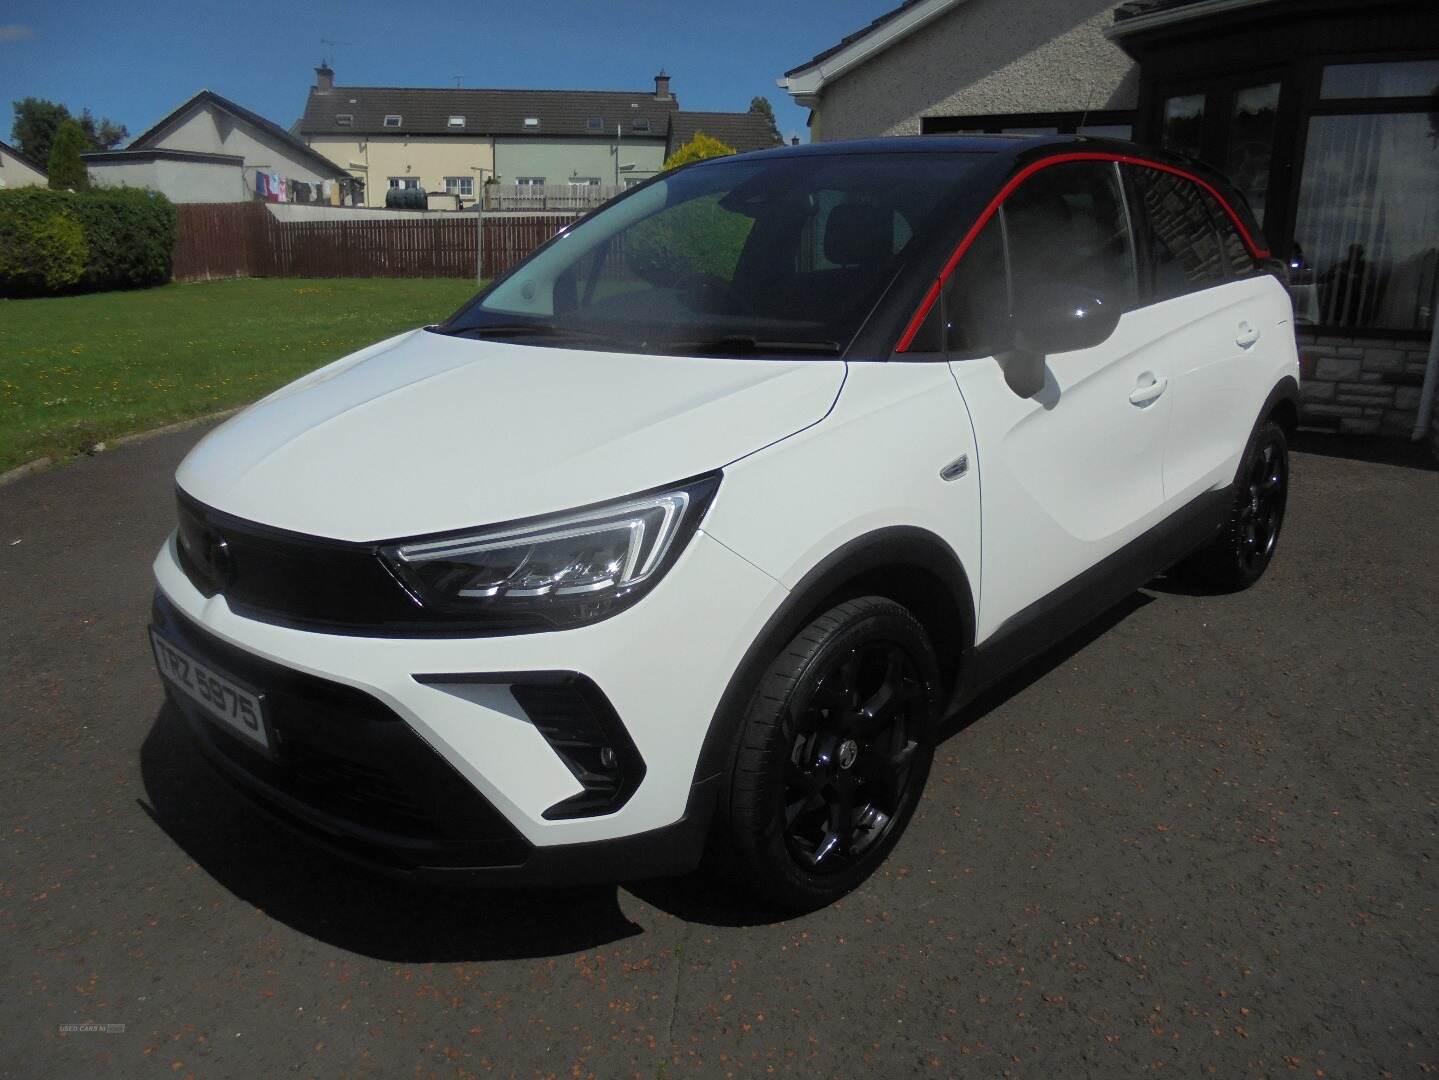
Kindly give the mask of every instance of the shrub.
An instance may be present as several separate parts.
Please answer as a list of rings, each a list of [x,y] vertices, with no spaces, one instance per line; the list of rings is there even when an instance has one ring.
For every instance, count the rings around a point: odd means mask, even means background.
[[[690,141],[677,148],[673,154],[663,162],[663,169],[667,170],[696,161],[735,154],[735,148],[699,130]]]
[[[48,161],[47,169],[50,189],[82,191],[89,188],[88,172],[81,155],[90,148],[88,139],[80,125],[73,120],[67,119],[60,123],[55,135]]]
[[[147,286],[167,282],[176,229],[176,211],[168,199],[158,193],[137,189],[118,189],[80,193],[26,188],[0,191],[0,296],[26,296]]]

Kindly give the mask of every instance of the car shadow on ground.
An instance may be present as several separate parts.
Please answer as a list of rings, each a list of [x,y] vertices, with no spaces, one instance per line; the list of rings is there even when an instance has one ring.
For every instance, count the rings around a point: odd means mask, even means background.
[[[204,760],[179,714],[168,704],[159,711],[140,751],[141,773],[148,801],[140,801],[145,814],[192,860],[225,889],[297,931],[348,951],[392,962],[454,962],[549,957],[600,947],[645,932],[621,911],[616,885],[566,889],[483,889],[448,887],[387,877],[323,851],[265,818]],[[685,877],[626,883],[624,889],[653,907],[688,922],[719,927],[755,926],[783,921],[787,916],[770,911],[702,872]],[[1028,662],[942,724],[941,742],[953,737],[1035,682],[1153,599],[1138,591],[1058,645]]]
[[[621,912],[615,886],[552,890],[483,890],[441,886],[392,878],[351,863],[314,846],[264,817],[204,760],[179,714],[168,704],[160,710],[140,750],[141,773],[148,801],[141,804],[147,814],[200,868],[233,894],[300,932],[352,952],[395,962],[454,962],[555,956],[598,947],[643,932]]]

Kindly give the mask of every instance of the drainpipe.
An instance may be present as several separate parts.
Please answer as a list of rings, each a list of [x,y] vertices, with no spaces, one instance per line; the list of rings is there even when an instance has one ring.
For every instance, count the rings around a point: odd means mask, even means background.
[[[1431,337],[1424,378],[1420,394],[1418,415],[1412,437],[1415,442],[1426,438],[1433,413],[1435,402],[1436,382],[1439,382],[1439,289],[1436,289],[1436,302],[1431,303]]]

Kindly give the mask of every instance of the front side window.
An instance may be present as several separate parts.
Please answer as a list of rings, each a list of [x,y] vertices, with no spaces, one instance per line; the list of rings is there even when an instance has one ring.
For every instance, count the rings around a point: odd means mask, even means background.
[[[944,231],[949,211],[964,195],[964,179],[985,154],[957,153],[834,154],[746,161],[718,159],[669,174],[584,219],[479,297],[441,328],[444,332],[601,350],[686,355],[835,355],[842,353],[913,252],[915,239]]]
[[[415,177],[389,177],[389,187],[392,189],[417,189],[419,186],[419,179]]]
[[[1144,256],[1141,275],[1143,296],[1149,301],[1161,301],[1220,284],[1228,279],[1229,258],[1221,247],[1220,237],[1203,189],[1189,179],[1157,169],[1139,166],[1128,166],[1136,195]]]
[[[474,178],[470,176],[452,177],[445,177],[445,190],[449,193],[465,196],[472,196],[474,192]]]
[[[1016,308],[1023,308],[1023,299],[1037,284],[1047,281],[1086,286],[1107,300],[1127,309],[1135,300],[1135,261],[1119,175],[1114,163],[1078,162],[1046,167],[1025,181],[1004,203],[1003,212]]]
[[[941,302],[944,322],[944,348],[948,352],[965,356],[991,355],[1007,347],[1011,317],[1011,302],[1003,226],[1003,215],[1001,211],[992,217],[976,237],[947,281]]]

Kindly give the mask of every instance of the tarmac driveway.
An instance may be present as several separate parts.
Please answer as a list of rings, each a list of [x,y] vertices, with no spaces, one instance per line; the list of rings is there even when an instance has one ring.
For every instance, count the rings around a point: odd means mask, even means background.
[[[172,524],[171,474],[197,430],[127,447],[0,488],[0,1041],[0,1074],[17,1077],[366,1075],[640,1076],[747,1074],[1037,1076],[1411,1076],[1439,1070],[1439,881],[1435,861],[1439,798],[1439,474],[1414,468],[1298,453],[1286,532],[1272,573],[1250,593],[1213,599],[1146,590],[979,705],[943,746],[921,812],[886,869],[844,904],[777,923],[692,880],[556,893],[442,893],[375,878],[314,852],[256,817],[202,763],[164,703],[145,637],[152,556]]]

